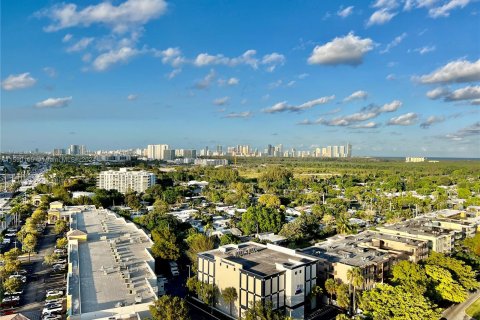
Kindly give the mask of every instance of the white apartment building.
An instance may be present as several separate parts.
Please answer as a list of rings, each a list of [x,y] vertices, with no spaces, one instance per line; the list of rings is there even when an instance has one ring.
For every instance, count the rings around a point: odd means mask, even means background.
[[[110,170],[101,172],[98,177],[97,182],[97,187],[103,189],[111,190],[113,189],[117,190],[122,193],[126,193],[128,190],[139,192],[143,192],[149,187],[154,185],[156,181],[156,176],[152,173],[145,171],[129,171],[128,168],[122,168],[118,171]]]

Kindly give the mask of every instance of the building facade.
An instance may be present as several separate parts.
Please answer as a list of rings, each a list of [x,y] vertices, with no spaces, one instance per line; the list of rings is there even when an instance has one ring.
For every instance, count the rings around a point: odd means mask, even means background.
[[[258,301],[271,301],[274,310],[281,310],[294,319],[303,319],[305,315],[305,303],[313,286],[317,285],[317,259],[300,253],[294,250],[270,244],[264,245],[252,242],[242,244],[221,246],[220,248],[198,254],[198,279],[203,282],[213,284],[221,291],[228,287],[236,288],[238,298],[232,305],[232,315],[239,318]],[[215,300],[215,307],[226,313],[229,312],[230,305],[220,296]]]

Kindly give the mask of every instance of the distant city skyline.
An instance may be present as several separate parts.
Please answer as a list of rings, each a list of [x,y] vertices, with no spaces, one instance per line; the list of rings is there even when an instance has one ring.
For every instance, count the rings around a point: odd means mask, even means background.
[[[407,156],[480,158],[480,32],[478,25],[480,2],[447,0],[429,1],[410,0],[370,1],[304,1],[178,2],[159,0],[26,1],[20,0],[2,3],[1,36],[2,57],[1,80],[1,151],[53,150],[71,145],[87,145],[89,150],[140,148],[159,141],[183,148],[199,150],[205,146],[246,144],[262,149],[269,144],[308,150],[327,145],[353,144],[352,156]]]

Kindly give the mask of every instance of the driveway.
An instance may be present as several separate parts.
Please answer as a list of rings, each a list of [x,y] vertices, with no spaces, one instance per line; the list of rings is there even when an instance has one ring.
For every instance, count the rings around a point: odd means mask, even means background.
[[[477,299],[480,298],[480,290],[478,290],[474,293],[470,294],[469,298],[464,302],[453,306],[447,309],[443,312],[443,315],[446,319],[451,320],[461,320],[470,319],[470,317],[465,314],[465,310]]]

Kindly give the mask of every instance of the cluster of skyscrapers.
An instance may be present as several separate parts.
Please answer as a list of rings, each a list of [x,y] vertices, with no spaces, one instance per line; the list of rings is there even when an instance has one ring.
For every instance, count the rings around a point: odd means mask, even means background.
[[[265,149],[261,150],[253,147],[247,144],[245,145],[227,146],[225,149],[221,144],[211,149],[207,146],[200,150],[190,149],[173,149],[167,144],[151,144],[144,148],[135,149],[110,151],[101,150],[103,151],[87,152],[85,145],[71,145],[66,149],[54,149],[52,154],[55,156],[68,155],[83,155],[90,154],[99,157],[109,156],[107,158],[118,155],[127,156],[134,156],[151,160],[173,161],[176,159],[195,159],[198,157],[234,157],[238,156],[243,157],[310,157],[333,158],[350,158],[352,153],[352,148],[351,144],[320,147],[308,150],[298,150],[295,148],[285,149],[282,144],[276,145],[269,144]]]
[[[55,156],[68,155],[85,155],[87,154],[87,150],[85,145],[70,145],[69,147],[65,149],[61,148],[57,148],[53,150],[53,155]]]

